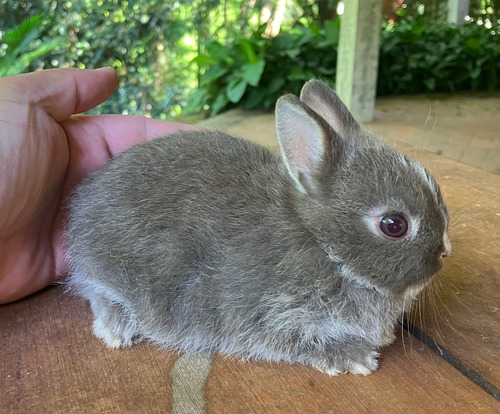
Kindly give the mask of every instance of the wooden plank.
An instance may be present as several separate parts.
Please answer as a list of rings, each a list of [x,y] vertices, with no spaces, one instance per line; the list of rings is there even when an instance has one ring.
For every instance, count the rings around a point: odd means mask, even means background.
[[[350,375],[332,378],[307,367],[255,362],[242,363],[219,355],[212,361],[203,357],[195,357],[186,364],[178,364],[178,354],[161,349],[149,344],[140,344],[124,350],[109,350],[91,334],[91,313],[87,304],[72,296],[64,294],[60,286],[45,291],[19,302],[0,307],[0,346],[2,350],[0,377],[3,383],[0,388],[0,413],[58,413],[81,412],[118,413],[166,413],[177,407],[174,413],[203,412],[202,408],[190,410],[181,407],[197,407],[196,402],[201,399],[208,413],[265,413],[394,412],[457,412],[494,413],[500,411],[500,402],[495,400],[416,340],[405,337],[405,347],[400,339],[382,353],[380,371],[369,377],[357,377]],[[197,384],[189,395],[190,382],[195,382],[197,367],[207,368],[211,370],[204,389]],[[188,389],[177,393],[172,389],[180,374],[184,376],[184,384]],[[174,395],[187,401],[173,402]],[[175,372],[184,369],[183,373]]]
[[[207,413],[332,413],[358,414],[363,413],[401,413],[405,412],[434,413],[453,413],[457,412],[474,413],[499,412],[500,402],[485,393],[415,339],[410,339],[404,334],[405,347],[401,338],[382,352],[380,368],[375,374],[367,377],[348,375],[336,377],[329,377],[311,368],[284,364],[271,364],[263,362],[254,362],[244,363],[217,356],[212,367],[212,372],[206,385]]]
[[[91,332],[92,317],[88,305],[75,297],[64,294],[62,287],[48,289],[19,302],[0,307],[0,413],[11,414],[24,413],[145,413],[162,413],[170,411],[172,400],[170,373],[178,354],[156,349],[149,345],[139,345],[123,350],[108,350]]]

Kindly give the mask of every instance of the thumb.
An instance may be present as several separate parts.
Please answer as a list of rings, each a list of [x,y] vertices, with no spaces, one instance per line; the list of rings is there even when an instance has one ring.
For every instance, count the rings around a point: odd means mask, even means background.
[[[3,95],[2,100],[12,100],[20,104],[33,104],[44,109],[46,113],[58,122],[68,119],[71,115],[86,111],[105,101],[112,93],[117,85],[117,75],[114,69],[110,68],[94,69],[52,69],[8,77],[0,78],[0,89]]]

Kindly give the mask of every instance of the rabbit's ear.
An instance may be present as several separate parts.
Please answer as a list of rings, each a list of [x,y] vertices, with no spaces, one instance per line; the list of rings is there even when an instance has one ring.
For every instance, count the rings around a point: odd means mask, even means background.
[[[332,132],[326,123],[294,95],[285,95],[278,100],[276,106],[276,127],[282,154],[290,174],[301,192],[316,192],[318,184],[318,179],[325,174],[332,161],[332,150],[333,140],[341,138],[336,136],[332,138]]]
[[[328,123],[332,128],[336,132],[341,136],[345,136],[349,132],[353,132],[361,127],[357,122],[344,104],[332,89],[322,82],[317,80],[311,80],[304,85],[301,91],[300,98],[301,102],[308,106]]]

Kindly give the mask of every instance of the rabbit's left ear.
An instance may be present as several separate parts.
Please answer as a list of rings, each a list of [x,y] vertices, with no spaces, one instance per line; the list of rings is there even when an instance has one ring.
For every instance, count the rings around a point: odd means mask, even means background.
[[[318,189],[319,181],[337,161],[331,147],[343,147],[343,141],[337,134],[333,133],[327,124],[313,111],[305,105],[294,95],[285,95],[279,99],[276,105],[276,125],[281,151],[290,175],[294,180],[298,189],[302,192],[313,193]]]
[[[301,102],[308,106],[329,124],[335,132],[341,136],[345,137],[348,132],[353,132],[361,128],[348,109],[334,91],[323,82],[316,80],[311,80],[304,85],[301,91],[300,98]]]

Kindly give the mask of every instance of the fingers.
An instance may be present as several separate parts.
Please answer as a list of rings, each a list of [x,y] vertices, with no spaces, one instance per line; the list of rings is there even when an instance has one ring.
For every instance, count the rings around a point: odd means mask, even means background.
[[[86,111],[105,101],[113,92],[117,84],[117,75],[114,69],[109,68],[94,70],[68,69],[51,69],[20,75],[2,78],[0,80],[1,100],[7,102],[33,104],[41,107],[58,122],[67,119],[72,115]]]
[[[109,159],[130,146],[145,140],[182,130],[195,130],[200,128],[189,125],[159,121],[137,116],[112,115],[82,116],[73,117],[61,123],[68,140],[70,155],[70,161],[67,172],[65,190],[70,190],[89,174],[102,168]]]
[[[76,116],[66,121],[62,124],[67,136],[75,140],[87,142],[90,146],[98,140],[104,142],[108,150],[109,156],[113,156],[134,144],[149,139],[155,138],[164,135],[183,130],[199,130],[200,128],[190,125],[179,123],[159,121],[144,117],[136,116],[110,115],[101,115],[97,116]]]

